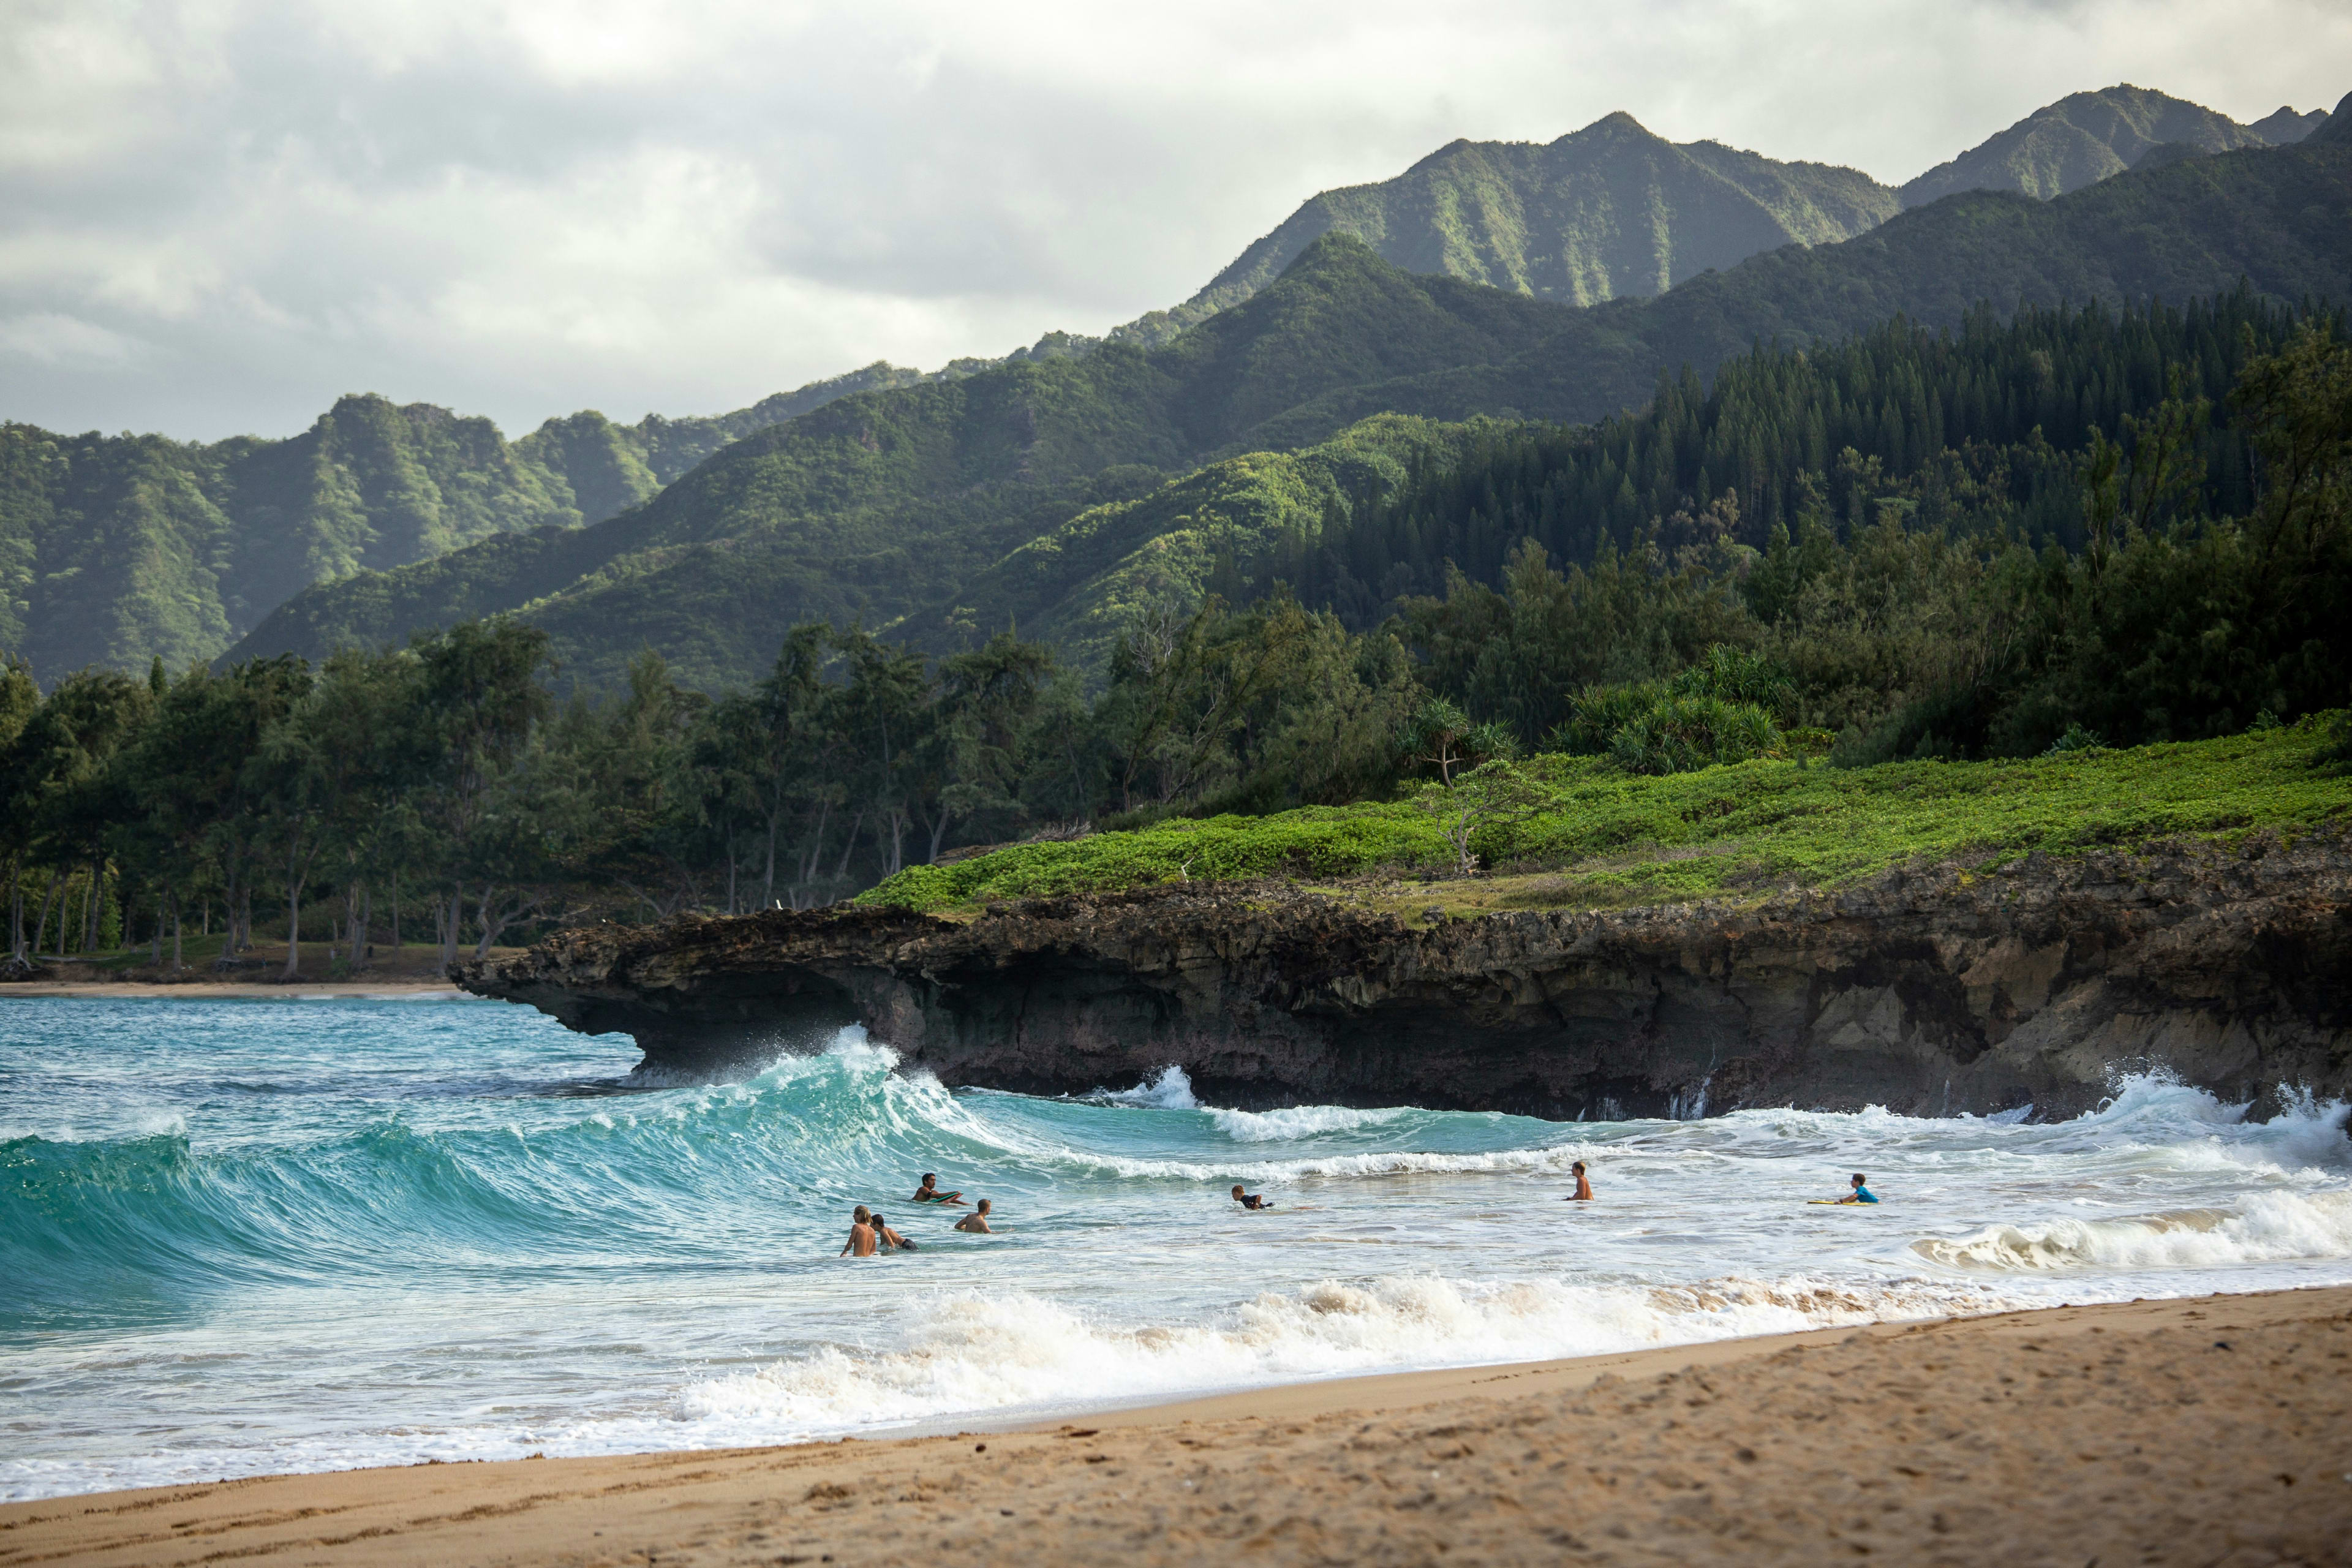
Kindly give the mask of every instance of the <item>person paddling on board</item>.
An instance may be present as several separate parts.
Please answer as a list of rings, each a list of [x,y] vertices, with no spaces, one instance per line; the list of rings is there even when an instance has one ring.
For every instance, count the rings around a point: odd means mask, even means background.
[[[1232,1198],[1246,1210],[1268,1210],[1276,1207],[1261,1195],[1245,1194],[1243,1184],[1236,1184],[1232,1189]]]
[[[919,1203],[935,1203],[960,1205],[963,1205],[960,1191],[942,1193],[937,1190],[936,1184],[938,1179],[936,1173],[927,1173],[921,1176],[920,1184],[911,1199]]]
[[[1880,1201],[1869,1190],[1866,1184],[1866,1176],[1859,1172],[1851,1176],[1851,1193],[1846,1196],[1835,1201],[1842,1205],[1861,1204],[1876,1204]]]
[[[1573,1163],[1571,1169],[1575,1178],[1575,1190],[1567,1201],[1592,1201],[1594,1196],[1586,1171],[1585,1162],[1578,1161]]]
[[[882,1250],[919,1250],[917,1245],[888,1226],[884,1216],[877,1213],[871,1215],[871,1225]]]
[[[992,1207],[991,1199],[980,1199],[974,1212],[961,1217],[952,1228],[957,1231],[972,1234],[994,1234],[987,1220]]]
[[[877,1238],[868,1208],[861,1205],[854,1209],[853,1225],[848,1239],[839,1256],[873,1257],[877,1252]]]

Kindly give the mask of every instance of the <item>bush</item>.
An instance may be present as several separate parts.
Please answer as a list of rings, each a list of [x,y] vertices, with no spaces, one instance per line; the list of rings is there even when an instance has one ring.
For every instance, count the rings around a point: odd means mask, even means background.
[[[1714,765],[1744,762],[1778,752],[1781,736],[1769,715],[1760,708],[1712,696],[1675,695],[1661,699],[1618,730],[1611,741],[1610,757],[1629,773],[1655,775],[1688,772]]]

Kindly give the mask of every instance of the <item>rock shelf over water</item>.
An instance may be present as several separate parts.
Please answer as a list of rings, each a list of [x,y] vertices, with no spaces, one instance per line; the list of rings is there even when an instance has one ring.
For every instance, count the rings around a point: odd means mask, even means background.
[[[1765,1104],[1944,1114],[2035,1108],[2069,1115],[2102,1099],[2116,1068],[2157,1068],[2261,1111],[2284,1089],[2352,1092],[2352,847],[2330,834],[2023,860],[2002,868],[1899,870],[1839,889],[1627,910],[1517,911],[1422,922],[1339,888],[1263,882],[1192,884],[997,905],[967,921],[865,906],[578,929],[457,973],[466,990],[534,1005],[575,1029],[634,1036],[651,1067],[694,1070],[821,1041],[855,1022],[946,1083],[1051,1094],[1129,1085],[1180,1065],[1202,1100],[1247,1110],[1310,1102],[1489,1110],[1566,1119],[1706,1114]]]

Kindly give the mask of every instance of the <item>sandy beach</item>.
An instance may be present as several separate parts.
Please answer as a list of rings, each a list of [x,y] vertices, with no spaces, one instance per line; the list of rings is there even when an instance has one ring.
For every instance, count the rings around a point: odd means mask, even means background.
[[[2092,1307],[1794,1335],[1549,1363],[1342,1380],[1135,1410],[1031,1429],[744,1450],[412,1467],[78,1497],[0,1507],[0,1564],[178,1564],[230,1561],[334,1565],[518,1564],[1444,1563],[2067,1564],[2323,1564],[2352,1560],[2352,1287]]]

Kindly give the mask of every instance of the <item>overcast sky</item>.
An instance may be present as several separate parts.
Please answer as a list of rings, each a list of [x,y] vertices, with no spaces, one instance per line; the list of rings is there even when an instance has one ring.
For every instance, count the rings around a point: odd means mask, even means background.
[[[1850,164],[1897,184],[2067,92],[2132,80],[2251,120],[2281,105],[2329,109],[2352,85],[2352,5],[2327,0],[1673,0],[1649,5],[1185,0],[1184,5],[600,0],[0,0],[0,416],[63,429],[155,429],[184,437],[295,433],[346,390],[489,414],[514,435],[549,416],[594,406],[615,417],[716,412],[880,358],[929,368],[960,354],[1000,354],[1055,327],[1091,332],[1181,299],[1318,189],[1386,177],[1452,138],[1549,140],[1622,108],[1661,134]]]

